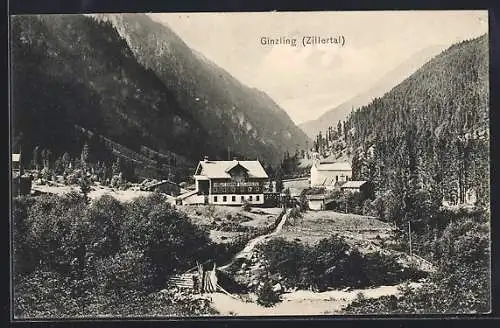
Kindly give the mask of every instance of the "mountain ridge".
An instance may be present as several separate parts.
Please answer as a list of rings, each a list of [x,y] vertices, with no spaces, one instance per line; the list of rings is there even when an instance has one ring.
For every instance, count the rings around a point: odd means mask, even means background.
[[[329,125],[336,125],[338,121],[342,121],[346,119],[353,109],[366,105],[376,98],[382,96],[403,81],[436,55],[445,48],[440,45],[433,45],[425,48],[414,54],[387,73],[372,86],[346,101],[321,114],[318,118],[299,124],[299,127],[311,138],[315,138],[319,131],[326,131]]]
[[[97,19],[111,22],[122,37],[126,40],[141,64],[154,71],[165,84],[171,84],[178,101],[198,119],[218,142],[232,147],[240,153],[245,153],[252,157],[272,157],[275,165],[280,162],[284,150],[293,151],[306,146],[310,140],[293,122],[285,111],[263,91],[246,86],[212,61],[191,48],[174,32],[166,25],[155,21],[143,14],[98,14]],[[275,153],[279,148],[279,154]]]
[[[233,155],[241,158],[260,159],[266,164],[279,163],[284,150],[293,148],[292,142],[280,135],[292,130],[289,140],[298,135],[303,141],[307,138],[268,96],[242,85],[231,76],[221,71],[221,79],[227,79],[230,86],[242,89],[237,92],[246,104],[258,101],[259,106],[246,108],[245,113],[230,107],[234,115],[228,117],[226,113],[204,106],[204,117],[192,107],[195,91],[179,76],[189,74],[189,61],[199,60],[191,55],[186,58],[177,56],[166,63],[173,67],[173,80],[161,80],[157,72],[141,63],[128,43],[112,24],[89,15],[25,15],[11,17],[11,74],[13,84],[11,102],[13,130],[12,135],[15,148],[24,150],[23,163],[28,168],[35,148],[50,149],[54,161],[67,151],[73,159],[78,157],[85,143],[91,144],[91,157],[109,166],[117,155],[141,171],[146,168],[156,176],[164,176],[177,162],[177,170],[189,175],[189,168],[206,155],[218,160]],[[231,93],[228,89],[220,90],[220,82],[197,100],[203,103],[221,98],[223,104],[231,103]],[[151,55],[175,50],[176,45],[186,46],[178,37],[173,43],[161,43]],[[259,121],[247,121],[245,115],[271,117],[262,128]],[[240,136],[239,147],[232,147],[233,135]],[[209,72],[208,81],[218,70],[205,67],[204,72]],[[207,127],[204,118],[216,124]],[[183,96],[191,97],[191,102],[185,102]],[[278,126],[272,131],[273,124]]]

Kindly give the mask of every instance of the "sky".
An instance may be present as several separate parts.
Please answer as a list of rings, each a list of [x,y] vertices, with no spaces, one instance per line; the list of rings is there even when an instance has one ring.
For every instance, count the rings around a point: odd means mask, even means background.
[[[432,46],[437,54],[454,43],[479,36],[488,32],[488,11],[383,11],[365,12],[300,12],[236,13],[155,13],[149,14],[152,19],[168,26],[183,39],[186,44],[214,62],[245,84],[265,91],[284,109],[296,124],[315,119],[328,110],[366,90],[397,66],[407,60],[414,54]],[[345,40],[345,44],[301,45],[303,36],[336,37]],[[294,47],[287,45],[264,45],[260,42],[262,37],[277,38],[297,38],[298,45]]]

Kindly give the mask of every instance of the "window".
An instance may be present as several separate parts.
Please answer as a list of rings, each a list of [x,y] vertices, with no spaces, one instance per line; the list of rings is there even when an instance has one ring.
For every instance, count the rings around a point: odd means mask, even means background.
[[[252,201],[252,195],[250,195],[249,198],[250,201]]]
[[[213,201],[215,202],[219,201],[217,199],[217,196],[214,196]]]
[[[227,196],[223,196],[223,202],[226,202],[227,200]]]
[[[338,182],[339,178],[337,174],[336,178],[336,182]]]
[[[235,202],[236,200],[236,196],[232,196],[232,202]]]
[[[252,187],[248,187],[248,191],[251,192],[252,192]]]
[[[241,202],[244,202],[244,196],[241,196]]]
[[[260,199],[259,195],[256,196],[256,201],[259,201]]]

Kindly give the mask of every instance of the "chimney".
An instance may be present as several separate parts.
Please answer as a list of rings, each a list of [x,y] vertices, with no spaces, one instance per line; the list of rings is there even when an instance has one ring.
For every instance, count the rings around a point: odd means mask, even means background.
[[[204,162],[208,162],[208,156],[204,156]]]

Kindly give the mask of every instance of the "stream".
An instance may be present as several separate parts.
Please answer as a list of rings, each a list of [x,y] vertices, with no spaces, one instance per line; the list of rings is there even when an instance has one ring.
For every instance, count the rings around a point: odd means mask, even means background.
[[[257,304],[255,295],[251,294],[236,299],[228,295],[220,293],[209,294],[212,301],[212,307],[219,312],[221,316],[239,315],[237,316],[274,315],[329,315],[342,314],[342,310],[348,305],[355,300],[359,293],[363,293],[365,298],[378,298],[384,296],[397,295],[399,292],[399,287],[405,284],[387,286],[379,286],[374,288],[356,289],[347,291],[343,290],[334,290],[319,293],[305,290],[300,290],[293,292],[283,294],[281,302],[272,307],[264,307]],[[410,287],[418,287],[420,283],[410,283]]]
[[[307,290],[299,290],[282,294],[282,302],[279,303],[272,307],[263,307],[256,303],[257,297],[254,293],[247,294],[231,295],[219,292],[215,293],[205,294],[211,298],[212,307],[223,316],[240,315],[244,316],[263,315],[329,315],[342,314],[342,310],[356,299],[359,293],[363,294],[365,298],[378,298],[383,296],[398,295],[399,289],[404,283],[396,285],[381,286],[362,289],[342,290],[334,290],[322,292],[315,292]],[[236,259],[250,259],[256,246],[281,232],[286,221],[289,211],[283,215],[277,226],[272,232],[262,235],[250,240],[244,248],[234,256],[230,263],[220,267],[222,270],[229,267]],[[419,287],[420,283],[413,282],[409,285],[413,287]]]

